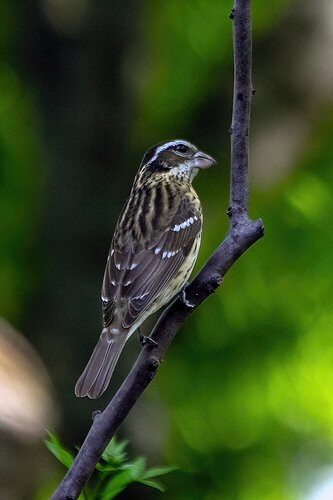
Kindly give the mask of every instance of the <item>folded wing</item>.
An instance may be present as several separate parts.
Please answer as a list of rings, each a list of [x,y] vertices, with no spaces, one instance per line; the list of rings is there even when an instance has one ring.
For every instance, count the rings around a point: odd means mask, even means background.
[[[116,315],[121,311],[121,327],[129,329],[163,292],[171,281],[177,274],[192,249],[195,239],[201,231],[202,219],[199,211],[188,199],[183,199],[179,203],[169,224],[164,228],[156,224],[159,229],[152,233],[150,241],[132,238],[117,238],[117,232],[112,243],[105,271],[102,289],[103,313],[104,326],[110,325]]]

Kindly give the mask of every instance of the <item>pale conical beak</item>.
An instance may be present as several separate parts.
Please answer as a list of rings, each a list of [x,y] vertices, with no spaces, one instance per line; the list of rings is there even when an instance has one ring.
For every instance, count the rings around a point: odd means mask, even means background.
[[[209,155],[201,151],[196,152],[191,159],[193,162],[195,168],[204,169],[208,168],[213,165],[217,163],[215,159]]]

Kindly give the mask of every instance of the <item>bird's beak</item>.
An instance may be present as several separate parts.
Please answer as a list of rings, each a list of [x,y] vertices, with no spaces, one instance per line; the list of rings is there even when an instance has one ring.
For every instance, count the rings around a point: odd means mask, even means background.
[[[199,151],[195,153],[191,159],[193,161],[193,165],[195,168],[204,169],[208,168],[213,165],[217,163],[215,159],[209,155],[201,151]]]

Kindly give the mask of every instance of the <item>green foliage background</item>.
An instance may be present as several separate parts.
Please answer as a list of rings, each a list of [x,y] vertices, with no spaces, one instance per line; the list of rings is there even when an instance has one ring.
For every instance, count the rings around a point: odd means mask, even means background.
[[[68,444],[81,442],[89,425],[91,411],[103,407],[132,364],[139,348],[135,339],[126,349],[111,389],[101,402],[77,401],[72,388],[100,332],[99,291],[106,256],[114,225],[144,150],[152,144],[175,137],[188,138],[219,159],[219,167],[201,174],[195,181],[204,207],[205,225],[198,269],[223,237],[227,228],[229,144],[232,87],[231,2],[208,0],[62,2],[1,2],[1,18],[8,21],[0,36],[0,314],[20,328],[36,348],[50,372],[63,418],[60,433]],[[254,81],[259,87],[253,103],[253,138],[258,141],[260,128],[275,121],[285,109],[291,116],[303,110],[309,133],[285,173],[265,187],[253,179],[251,187],[251,214],[264,220],[267,235],[232,268],[220,290],[188,321],[171,348],[157,378],[121,429],[137,452],[162,463],[177,465],[181,471],[166,477],[167,499],[288,500],[308,498],[321,473],[333,464],[333,314],[332,310],[333,246],[331,223],[333,208],[333,123],[332,100],[297,82],[295,67],[315,29],[315,16],[299,16],[300,3],[290,0],[253,0]],[[138,488],[129,489],[124,498],[154,498],[158,494]],[[309,0],[303,10],[311,13],[317,6]]]

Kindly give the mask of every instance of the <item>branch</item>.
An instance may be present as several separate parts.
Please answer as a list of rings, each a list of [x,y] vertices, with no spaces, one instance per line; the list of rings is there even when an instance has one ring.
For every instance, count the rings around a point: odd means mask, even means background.
[[[157,344],[147,344],[142,350],[135,364],[125,380],[103,413],[97,415],[85,440],[71,468],[52,496],[51,500],[68,500],[77,498],[94,470],[95,466],[108,443],[135,403],[155,375],[169,345],[184,322],[211,293],[221,284],[223,277],[239,257],[254,243],[263,236],[262,220],[251,221],[248,216],[248,142],[250,115],[250,107],[252,95],[251,74],[251,31],[250,0],[234,0],[234,7],[230,15],[233,20],[234,72],[234,89],[232,123],[230,130],[231,138],[231,172],[230,205],[228,212],[230,219],[228,234],[186,290],[186,297],[194,307],[188,307],[178,297],[163,313],[154,328],[151,337]]]

